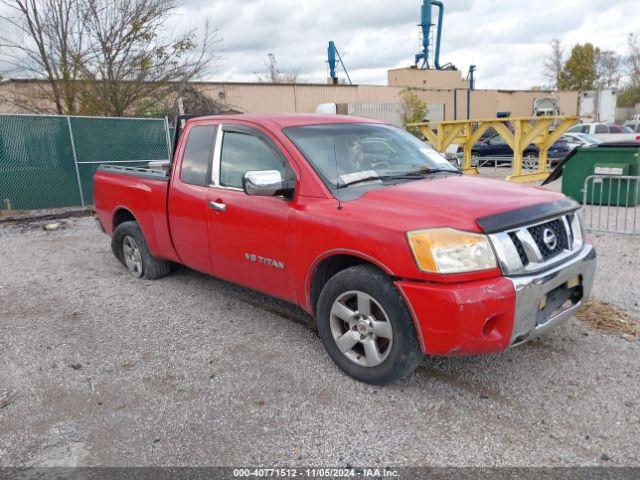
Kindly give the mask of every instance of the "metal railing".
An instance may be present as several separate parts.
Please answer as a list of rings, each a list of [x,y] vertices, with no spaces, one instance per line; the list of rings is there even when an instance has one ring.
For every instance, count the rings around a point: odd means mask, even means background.
[[[583,190],[583,217],[586,229],[595,232],[613,233],[633,235],[640,235],[640,176],[618,175],[591,175],[585,179]]]
[[[472,167],[476,168],[487,167],[493,167],[495,171],[500,167],[511,169],[513,166],[514,159],[513,155],[499,155],[497,156],[478,156],[472,158]],[[537,158],[536,161],[532,163],[525,161],[522,167],[524,171],[535,171],[538,167]],[[556,162],[556,159],[550,159],[550,164]],[[462,169],[462,161],[460,161],[460,166]]]

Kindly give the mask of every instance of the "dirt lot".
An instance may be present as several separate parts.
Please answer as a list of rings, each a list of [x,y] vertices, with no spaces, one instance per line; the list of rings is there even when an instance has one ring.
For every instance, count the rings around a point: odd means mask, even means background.
[[[69,219],[60,231],[44,232],[40,225],[0,227],[0,433],[0,466],[21,465],[397,465],[640,465],[640,343],[596,332],[575,320],[548,335],[502,355],[462,359],[427,359],[423,368],[407,380],[381,389],[358,383],[340,373],[330,361],[315,333],[304,325],[305,317],[292,307],[185,269],[157,282],[139,281],[128,275],[110,252],[108,238],[98,232],[91,218]],[[640,238],[597,236],[599,270],[594,296],[613,303],[640,319],[638,275]]]

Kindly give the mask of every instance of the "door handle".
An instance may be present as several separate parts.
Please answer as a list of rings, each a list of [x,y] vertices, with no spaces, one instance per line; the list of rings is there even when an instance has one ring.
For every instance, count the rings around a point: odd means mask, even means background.
[[[209,201],[208,206],[213,209],[217,211],[222,212],[226,211],[227,205],[221,202],[217,202]]]

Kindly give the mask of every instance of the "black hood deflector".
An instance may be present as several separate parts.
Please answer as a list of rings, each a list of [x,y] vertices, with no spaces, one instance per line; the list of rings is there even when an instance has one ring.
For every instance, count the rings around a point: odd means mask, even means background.
[[[569,198],[559,200],[525,207],[479,218],[475,221],[485,232],[490,234],[517,228],[533,224],[548,218],[560,216],[580,209],[580,204]]]

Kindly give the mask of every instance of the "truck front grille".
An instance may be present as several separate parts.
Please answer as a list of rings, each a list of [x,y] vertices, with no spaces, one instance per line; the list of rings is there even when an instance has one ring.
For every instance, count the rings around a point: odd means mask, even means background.
[[[519,257],[523,265],[526,266],[530,263],[526,253],[521,241],[519,239],[515,232],[510,232],[509,235],[517,251]]]
[[[529,232],[534,240],[539,249],[543,259],[547,260],[552,258],[569,248],[568,242],[569,232],[565,227],[561,219],[557,219],[546,223],[528,228]],[[553,243],[548,244],[545,240],[545,234],[552,231],[553,237]]]
[[[543,270],[557,263],[570,256],[583,246],[582,231],[579,218],[575,212],[558,217],[553,218],[534,224],[490,235],[501,268],[505,274],[518,274],[529,273]]]

